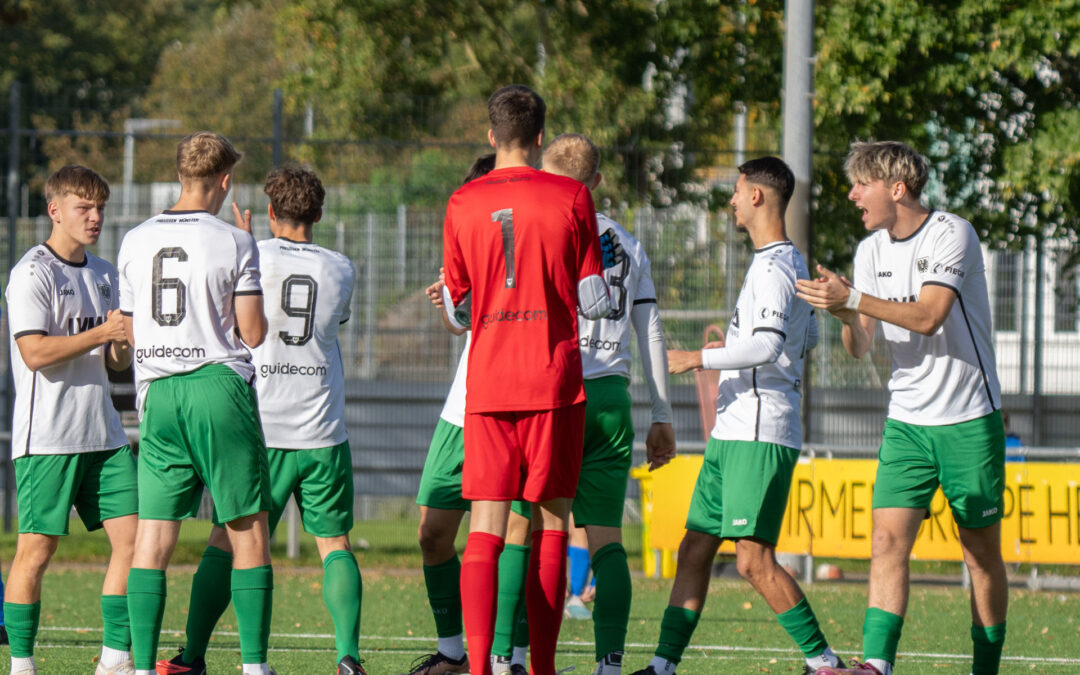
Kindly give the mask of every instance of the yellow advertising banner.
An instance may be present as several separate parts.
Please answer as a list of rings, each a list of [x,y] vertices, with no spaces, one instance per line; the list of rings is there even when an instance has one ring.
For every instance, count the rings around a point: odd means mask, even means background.
[[[876,460],[842,460],[814,459],[799,462],[793,477],[777,551],[826,557],[869,558],[871,552],[872,506]],[[1002,553],[1007,562],[1080,564],[1080,464],[1028,462],[1007,464],[1002,527]],[[693,489],[702,461],[702,456],[682,456],[675,462],[650,474],[646,499],[651,498],[650,547],[659,550],[678,550]],[[927,519],[922,524],[912,554],[917,559],[962,560],[956,524],[944,495],[939,488],[933,499]],[[733,545],[726,541],[720,551],[733,552]]]

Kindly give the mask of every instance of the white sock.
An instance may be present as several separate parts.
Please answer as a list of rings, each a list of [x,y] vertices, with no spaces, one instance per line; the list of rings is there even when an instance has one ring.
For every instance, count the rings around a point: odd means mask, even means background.
[[[100,658],[100,663],[106,667],[110,668],[114,668],[124,663],[133,660],[129,651],[123,651],[114,649],[103,645]]]
[[[154,670],[137,670],[135,671],[135,675],[156,675],[156,669]]]
[[[15,657],[11,656],[11,672],[14,673],[20,670],[31,670],[36,673],[36,663],[33,656],[29,657]]]
[[[527,659],[528,646],[515,646],[512,652],[511,664],[517,664],[523,666],[527,665],[526,659]]]
[[[654,656],[649,665],[653,667],[657,675],[671,675],[676,672],[677,664],[674,663],[662,657]]]
[[[830,666],[837,666],[840,660],[829,646],[822,653],[814,657],[809,657],[805,659],[807,666],[812,670],[823,667]]]
[[[884,675],[892,675],[893,669],[892,664],[882,659],[867,659],[866,663],[876,668]]]
[[[267,663],[264,663],[257,664],[242,664],[242,675],[270,675],[271,672]]]
[[[459,661],[465,656],[465,650],[462,633],[457,635],[449,637],[438,637],[438,652],[452,660]]]

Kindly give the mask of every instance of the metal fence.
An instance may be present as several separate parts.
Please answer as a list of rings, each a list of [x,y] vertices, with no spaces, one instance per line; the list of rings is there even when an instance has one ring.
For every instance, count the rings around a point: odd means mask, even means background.
[[[315,241],[348,254],[358,270],[351,317],[341,336],[349,393],[348,419],[360,494],[412,497],[427,446],[463,342],[447,334],[422,289],[436,278],[441,259],[441,230],[445,200],[485,145],[455,138],[424,137],[424,129],[413,137],[321,138],[313,130],[318,115],[286,115],[279,96],[266,109],[265,136],[233,136],[246,157],[238,168],[232,200],[253,211],[256,238],[270,236],[260,178],[272,164],[293,160],[310,164],[321,174],[328,189],[323,219],[315,228]],[[726,325],[751,254],[746,237],[735,232],[727,208],[710,208],[672,194],[656,196],[655,173],[670,164],[686,168],[690,194],[731,188],[737,155],[734,151],[603,148],[601,168],[610,179],[597,193],[597,206],[627,227],[648,250],[669,347],[697,348],[707,324]],[[125,231],[172,204],[178,193],[173,162],[180,133],[200,126],[196,120],[164,121],[149,117],[97,120],[96,127],[67,111],[21,100],[14,88],[4,115],[0,113],[0,136],[8,150],[8,169],[2,197],[8,227],[0,229],[0,279],[23,252],[50,234],[40,189],[49,171],[68,161],[86,162],[112,181],[113,192],[96,254],[112,261]],[[1080,328],[1078,276],[1064,246],[1032,241],[1021,250],[986,251],[999,372],[1014,432],[1030,445],[1080,447]],[[839,322],[825,317],[820,320],[822,342],[809,358],[805,415],[807,439],[818,447],[873,448],[880,437],[887,399],[889,356],[879,340],[868,357],[854,361],[842,350]],[[684,442],[699,442],[703,435],[691,375],[675,378],[677,437]],[[0,320],[0,365],[8,382],[3,409],[11,408],[7,319]],[[642,433],[648,424],[644,387],[636,386],[635,422]],[[83,120],[67,129],[49,128],[52,119]]]

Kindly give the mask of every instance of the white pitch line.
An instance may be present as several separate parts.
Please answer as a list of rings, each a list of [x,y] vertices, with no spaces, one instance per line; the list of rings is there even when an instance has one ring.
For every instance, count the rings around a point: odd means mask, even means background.
[[[797,650],[790,648],[764,647],[754,647],[731,645],[708,645],[692,644],[687,647],[688,652],[695,651],[714,651],[734,653],[777,654],[795,654]],[[1069,665],[1080,665],[1080,658],[1021,656],[1003,654],[1001,660],[1012,662]],[[898,652],[898,656],[925,659],[937,659],[966,660],[971,658],[970,654],[926,652]],[[436,642],[438,638],[425,636],[398,636],[360,635],[361,640],[404,642]],[[315,639],[334,639],[335,635],[326,633],[271,633],[270,638]],[[41,626],[38,632],[101,633],[103,629],[94,627],[51,627]],[[559,645],[569,647],[593,647],[595,643],[586,641],[559,641]],[[627,643],[625,647],[648,649],[655,647],[654,643]],[[272,651],[322,651],[317,649],[301,648],[271,648]],[[231,631],[213,631],[218,635],[233,637],[238,637],[239,633]],[[161,635],[183,634],[184,630],[162,629]],[[857,653],[847,652],[857,657]],[[223,647],[219,649],[233,649]]]

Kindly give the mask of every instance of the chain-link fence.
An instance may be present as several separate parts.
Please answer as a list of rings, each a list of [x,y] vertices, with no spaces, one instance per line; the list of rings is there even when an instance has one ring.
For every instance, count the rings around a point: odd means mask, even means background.
[[[386,118],[368,120],[372,138],[321,138],[318,114],[310,110],[287,114],[278,96],[266,106],[255,100],[246,127],[221,128],[246,155],[236,170],[233,200],[252,211],[256,238],[270,236],[261,178],[272,165],[289,160],[309,164],[320,174],[328,190],[323,218],[315,227],[315,242],[346,253],[358,270],[351,320],[342,328],[341,341],[347,379],[348,419],[361,517],[410,514],[424,456],[463,343],[446,332],[422,290],[436,278],[441,261],[441,231],[445,201],[476,156],[489,150],[482,142],[485,122],[456,122],[458,128],[477,127],[468,140],[436,135],[435,109],[409,119],[428,119],[403,132]],[[737,152],[672,148],[602,148],[602,170],[608,179],[597,191],[597,205],[638,237],[649,254],[667,340],[670,347],[697,348],[707,324],[726,326],[752,252],[744,235],[736,232],[727,209],[706,198],[689,200],[686,195],[721,193],[732,188]],[[178,195],[174,164],[176,140],[202,123],[190,119],[80,115],[70,104],[24,101],[13,95],[0,115],[0,137],[9,155],[3,198],[6,227],[0,228],[0,279],[29,247],[46,239],[51,231],[40,190],[49,171],[67,162],[85,163],[104,175],[112,185],[106,225],[94,252],[112,262],[124,233],[149,216],[171,206]],[[1080,446],[1080,422],[1072,412],[1080,401],[1080,292],[1075,267],[1064,246],[1032,241],[1022,250],[986,251],[987,271],[994,317],[998,370],[1013,429],[1029,445]],[[888,394],[889,356],[879,340],[868,357],[854,361],[843,351],[838,321],[820,316],[821,342],[808,360],[805,426],[808,439],[818,447],[875,447],[880,436]],[[704,435],[691,375],[673,380],[677,436],[686,448],[699,444]],[[641,439],[648,424],[648,395],[635,372],[635,421]],[[659,172],[686,172],[679,190],[660,186]],[[7,319],[0,322],[2,367],[8,373]],[[242,128],[272,130],[268,135],[244,135]],[[10,410],[10,375],[4,410]]]

